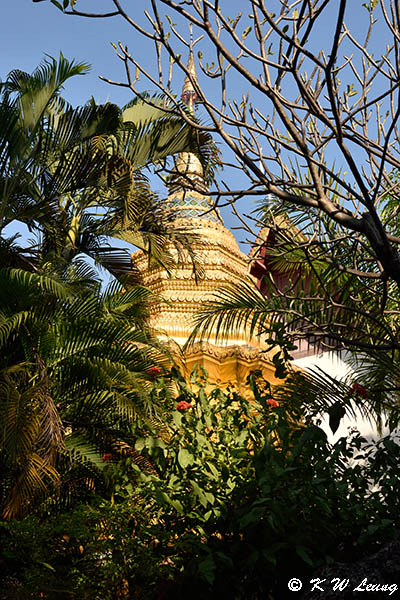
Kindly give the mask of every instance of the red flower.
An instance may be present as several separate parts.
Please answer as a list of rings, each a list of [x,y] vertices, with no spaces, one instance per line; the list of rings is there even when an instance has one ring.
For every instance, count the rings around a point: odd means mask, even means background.
[[[276,400],[272,399],[268,399],[266,402],[268,406],[272,408],[276,408],[279,407],[279,403]]]
[[[102,461],[105,462],[109,462],[111,461],[113,457],[112,454],[108,453],[102,456]]]
[[[185,401],[181,401],[175,406],[176,410],[182,411],[186,411],[187,409],[192,408],[192,404]]]
[[[364,399],[368,398],[369,394],[368,390],[362,385],[358,384],[359,383],[354,383],[351,387],[350,391],[350,395],[354,395],[356,394],[360,395]]]
[[[156,377],[160,375],[161,373],[160,367],[154,366],[148,370],[148,375],[152,377]]]

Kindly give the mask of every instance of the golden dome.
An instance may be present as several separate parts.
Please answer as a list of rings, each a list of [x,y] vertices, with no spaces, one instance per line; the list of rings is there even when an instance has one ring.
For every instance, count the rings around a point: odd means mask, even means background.
[[[190,152],[180,152],[176,160],[175,165],[176,171],[180,174],[190,178],[194,177],[203,178],[203,168],[199,159],[196,155]]]

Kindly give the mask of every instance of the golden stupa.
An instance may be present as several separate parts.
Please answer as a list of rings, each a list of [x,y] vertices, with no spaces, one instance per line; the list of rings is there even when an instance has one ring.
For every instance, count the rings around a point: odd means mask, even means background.
[[[169,274],[160,267],[149,267],[147,256],[140,250],[132,254],[132,264],[142,275],[143,284],[167,301],[151,307],[150,325],[162,333],[164,337],[182,349],[194,329],[194,317],[214,295],[221,286],[254,279],[249,273],[249,259],[240,249],[233,235],[224,225],[220,216],[207,192],[203,177],[203,168],[196,154],[181,152],[176,159],[176,175],[166,202],[167,207],[177,215],[176,224],[187,228],[195,234],[194,252],[200,271],[195,278],[192,261],[189,256],[180,257],[175,268]],[[189,375],[195,365],[203,367],[208,373],[210,385],[216,384],[222,387],[232,386],[240,393],[249,395],[246,380],[251,371],[261,371],[265,379],[271,383],[276,383],[273,364],[260,341],[250,337],[248,331],[243,329],[223,340],[216,338],[216,331],[210,330],[206,339],[196,339],[185,348],[180,360],[185,373]],[[191,76],[186,77],[181,97],[191,110],[198,99],[192,83],[197,78],[192,52],[187,66]]]

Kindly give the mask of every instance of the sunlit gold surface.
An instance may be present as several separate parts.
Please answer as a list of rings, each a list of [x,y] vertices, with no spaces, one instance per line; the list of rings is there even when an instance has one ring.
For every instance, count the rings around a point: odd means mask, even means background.
[[[142,272],[144,285],[164,298],[165,302],[154,306],[151,310],[151,325],[182,346],[193,331],[195,315],[210,301],[221,286],[252,279],[248,272],[248,258],[239,248],[233,234],[222,225],[202,218],[190,219],[190,225],[201,239],[195,246],[195,253],[201,272],[197,282],[193,272],[193,266],[188,256],[182,260],[169,277],[164,269],[158,268],[148,269],[148,259],[141,250],[131,255],[134,266]],[[274,370],[269,356],[263,351],[263,344],[256,338],[250,338],[249,332],[241,328],[223,341],[216,339],[215,330],[210,330],[207,341],[197,341],[185,350],[184,369],[188,375],[195,364],[200,365],[208,371],[210,384],[216,384],[222,387],[232,385],[247,396],[248,392],[245,382],[249,372],[260,369],[267,380],[274,384]]]
[[[203,168],[200,161],[198,157],[192,153],[186,152],[180,152],[176,160],[176,169],[178,173],[184,175],[188,177],[196,176],[202,179],[203,175]]]
[[[176,267],[169,276],[165,269],[148,267],[148,259],[142,251],[136,251],[132,256],[133,267],[141,272],[144,285],[162,297],[165,301],[151,307],[150,324],[168,339],[173,340],[180,346],[184,345],[194,328],[195,316],[213,298],[220,287],[229,284],[234,286],[240,282],[253,280],[248,268],[248,257],[240,250],[232,233],[224,226],[207,193],[203,178],[203,170],[199,159],[193,153],[179,153],[176,162],[177,177],[171,187],[171,192],[165,203],[177,214],[177,226],[188,225],[198,239],[193,248],[198,268],[196,277],[193,272],[193,265],[189,256],[180,256]],[[184,370],[188,375],[196,364],[205,368],[209,375],[209,383],[225,387],[230,384],[247,396],[250,390],[244,385],[250,371],[260,370],[268,381],[275,383],[273,365],[261,341],[249,335],[249,331],[242,327],[222,341],[216,337],[216,330],[209,330],[207,340],[196,340],[185,349],[184,357],[180,361]],[[186,98],[189,108],[193,109],[194,89],[190,79],[186,76],[182,97]],[[196,74],[192,51],[187,65],[191,75],[196,82]],[[185,191],[188,179],[198,191]]]

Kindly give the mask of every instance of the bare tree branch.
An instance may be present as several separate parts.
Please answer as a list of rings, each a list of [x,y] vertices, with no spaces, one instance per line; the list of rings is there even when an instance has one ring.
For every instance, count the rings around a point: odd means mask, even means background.
[[[207,129],[223,142],[227,156],[224,175],[210,191],[216,205],[231,204],[248,196],[273,196],[273,211],[261,206],[259,219],[251,220],[236,212],[248,235],[260,225],[277,233],[276,254],[283,260],[297,247],[298,259],[315,271],[313,276],[325,291],[329,317],[324,325],[315,322],[311,329],[315,332],[318,324],[325,335],[329,324],[340,329],[332,315],[342,314],[344,303],[336,305],[334,274],[329,285],[322,273],[322,264],[331,273],[358,281],[359,295],[349,296],[349,302],[359,301],[364,293],[370,300],[368,307],[377,321],[383,314],[387,328],[382,335],[382,347],[393,344],[399,330],[395,305],[400,285],[400,226],[398,217],[400,202],[399,90],[400,82],[400,9],[398,0],[367,0],[364,4],[348,0],[242,0],[238,15],[227,2],[216,0],[148,0],[142,3],[143,15],[128,10],[129,3],[119,0],[110,0],[110,13],[84,13],[88,0],[71,0],[69,13],[91,17],[121,16],[145,42],[155,45],[155,69],[142,62],[121,43],[117,52],[125,67],[126,81],[109,83],[126,86],[140,96],[143,79],[166,93],[171,103],[170,112],[178,114],[194,127],[201,127],[181,106],[172,85],[177,75],[188,77],[208,119]],[[195,37],[199,77],[195,78],[186,65],[187,52],[193,41]],[[277,219],[278,214],[298,228],[290,239],[285,237]],[[362,345],[362,331],[354,334]]]

